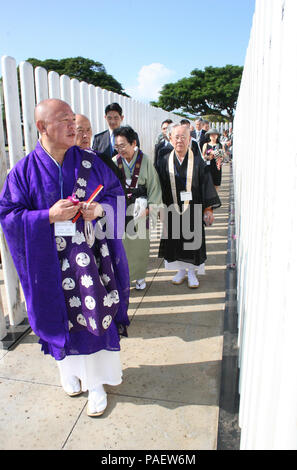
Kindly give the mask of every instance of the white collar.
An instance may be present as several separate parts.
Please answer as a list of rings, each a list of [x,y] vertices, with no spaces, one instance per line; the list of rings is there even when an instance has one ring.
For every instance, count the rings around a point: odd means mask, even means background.
[[[41,141],[39,138],[39,142],[41,146],[44,151],[54,162],[58,167],[62,167],[61,166],[49,153],[43,146]]]

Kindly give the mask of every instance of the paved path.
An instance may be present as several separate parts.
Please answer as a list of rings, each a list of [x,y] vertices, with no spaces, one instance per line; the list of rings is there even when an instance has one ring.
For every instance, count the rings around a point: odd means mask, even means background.
[[[222,207],[215,212],[216,220],[214,226],[206,230],[208,257],[205,276],[201,276],[199,289],[189,289],[186,284],[175,286],[170,283],[173,273],[164,270],[163,261],[157,258],[158,241],[152,241],[150,263],[147,278],[147,287],[144,292],[131,290],[129,339],[122,339],[123,384],[117,387],[106,387],[108,394],[108,408],[101,418],[89,418],[86,413],[87,393],[73,398],[66,396],[60,384],[57,366],[52,358],[41,353],[37,338],[32,332],[24,337],[12,351],[0,350],[0,449],[29,449],[152,450],[184,450],[217,449],[217,441],[220,386],[223,340],[223,323],[225,304],[225,279],[227,244],[229,193],[229,164],[224,167],[223,183],[220,192]]]

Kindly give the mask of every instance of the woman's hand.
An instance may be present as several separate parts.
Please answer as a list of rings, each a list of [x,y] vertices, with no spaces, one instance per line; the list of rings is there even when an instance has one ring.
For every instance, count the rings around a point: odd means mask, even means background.
[[[92,202],[89,206],[85,203],[82,204],[80,210],[85,221],[91,221],[98,218],[98,217],[102,217],[104,215],[104,211],[102,205],[97,202]]]
[[[49,210],[49,218],[50,224],[60,221],[64,221],[71,220],[77,213],[79,209],[79,205],[74,205],[70,200],[66,199],[61,199],[56,202]]]
[[[214,153],[212,150],[208,152],[207,155],[207,159],[210,160],[214,159]]]

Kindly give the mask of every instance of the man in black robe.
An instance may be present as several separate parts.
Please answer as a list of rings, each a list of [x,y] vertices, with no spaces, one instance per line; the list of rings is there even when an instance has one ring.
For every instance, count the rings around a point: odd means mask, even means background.
[[[171,270],[178,270],[172,281],[175,284],[181,284],[187,277],[189,288],[198,288],[199,281],[196,275],[196,269],[199,274],[204,274],[204,263],[206,259],[206,252],[204,224],[211,225],[214,219],[212,209],[220,207],[221,203],[212,181],[211,176],[199,154],[195,154],[190,147],[191,138],[190,131],[187,126],[177,124],[172,127],[171,142],[173,146],[173,150],[166,154],[160,161],[158,169],[162,191],[163,202],[165,207],[161,215],[163,226],[163,231],[158,256],[165,259],[165,268]]]
[[[167,135],[168,143],[167,141],[165,146],[164,143],[157,146],[155,150],[154,165],[157,171],[159,166],[160,162],[163,158],[168,152],[173,150],[174,147],[171,141],[171,136],[172,130],[176,124],[170,124],[168,127],[167,131]],[[196,140],[191,137],[190,140],[190,146],[194,154],[197,154],[203,160],[201,151],[198,144]],[[190,131],[190,127],[186,124],[181,123],[180,125],[188,127]]]

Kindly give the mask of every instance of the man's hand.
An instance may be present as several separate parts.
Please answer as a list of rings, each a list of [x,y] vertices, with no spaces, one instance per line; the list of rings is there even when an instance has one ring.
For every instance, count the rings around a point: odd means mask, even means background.
[[[74,205],[70,200],[66,199],[62,199],[58,201],[49,209],[49,218],[50,224],[60,221],[65,221],[70,220],[75,216],[79,209],[79,205]]]
[[[104,215],[104,211],[102,205],[97,202],[92,202],[87,209],[87,204],[83,203],[81,208],[79,209],[82,213],[83,219],[86,221],[91,221],[95,219]]]
[[[208,208],[207,207],[204,211],[203,218],[206,225],[208,226],[212,225],[214,221],[214,217],[212,209]]]

